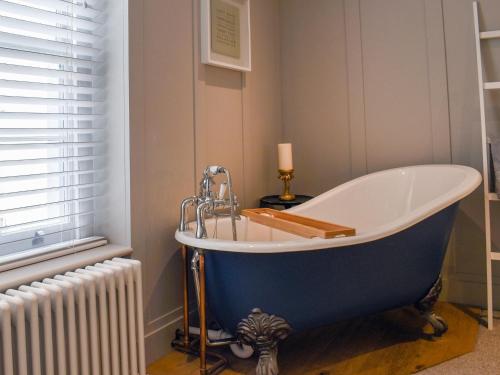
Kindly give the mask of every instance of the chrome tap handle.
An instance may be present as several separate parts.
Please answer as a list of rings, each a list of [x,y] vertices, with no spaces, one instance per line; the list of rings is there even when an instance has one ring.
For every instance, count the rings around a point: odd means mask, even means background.
[[[212,192],[212,188],[215,184],[215,183],[212,176],[204,174],[203,178],[200,182],[200,192],[199,194],[200,198],[210,198],[213,196]]]
[[[219,200],[224,200],[224,198],[226,191],[227,187],[227,183],[226,182],[222,182],[220,186],[218,197]]]

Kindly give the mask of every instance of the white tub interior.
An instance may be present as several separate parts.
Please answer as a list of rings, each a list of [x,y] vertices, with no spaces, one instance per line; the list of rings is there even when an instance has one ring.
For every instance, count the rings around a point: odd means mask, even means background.
[[[433,202],[438,203],[440,199],[451,196],[456,188],[466,181],[469,171],[448,166],[436,166],[432,167],[419,167],[395,169],[371,174],[344,184],[317,197],[313,200],[289,211],[294,213],[357,228],[358,235],[402,219],[413,212],[425,206],[432,210]]]
[[[299,250],[340,246],[369,241],[386,236],[406,228],[459,200],[474,190],[481,182],[480,174],[472,168],[454,165],[427,165],[394,169],[370,174],[341,185],[289,211],[301,215],[353,227],[357,230],[356,236],[331,239],[307,239],[274,229],[252,222],[245,218],[237,222],[238,242],[232,241],[232,233],[229,219],[219,219],[215,233],[215,220],[209,219],[206,223],[209,239],[196,240],[193,235],[194,223],[190,226],[191,231],[179,233],[178,240],[183,238],[192,244],[193,240],[199,245],[204,244],[205,248],[236,251],[244,251],[245,246],[249,248],[283,251],[287,248]]]

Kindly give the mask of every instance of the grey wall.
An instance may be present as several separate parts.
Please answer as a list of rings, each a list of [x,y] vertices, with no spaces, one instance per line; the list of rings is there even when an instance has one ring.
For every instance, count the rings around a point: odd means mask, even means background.
[[[281,137],[279,6],[278,0],[253,0],[251,10],[253,72],[246,74],[199,64],[198,22],[199,18],[199,0],[130,0],[129,5],[130,22],[131,164],[132,242],[135,257],[144,263],[145,312],[148,361],[156,359],[167,351],[181,315],[180,261],[174,234],[178,221],[178,208],[181,198],[194,194],[201,171],[207,164],[216,163],[227,166],[233,174],[236,191],[244,207],[255,205],[259,196],[274,192],[278,185],[275,162],[275,148]]]
[[[281,0],[283,122],[285,138],[294,143],[296,167],[295,187],[297,191],[316,194],[362,174],[386,168],[423,163],[455,163],[469,165],[481,170],[481,150],[475,49],[473,33],[472,0]],[[479,190],[462,203],[452,239],[445,268],[445,298],[464,303],[485,304],[485,268],[482,194]],[[485,42],[486,73],[489,80],[500,80],[500,40]],[[493,0],[480,0],[482,29],[500,29],[500,2]],[[497,134],[500,97],[497,93],[489,96],[486,102],[491,134]],[[500,228],[500,208],[493,209],[493,228]],[[500,267],[495,268],[495,283],[500,284]],[[496,244],[500,246],[500,231],[493,229]],[[495,304],[500,308],[500,297]]]
[[[284,135],[284,140],[293,143],[295,178],[292,182],[293,191],[298,193],[315,194],[322,192],[333,186],[349,179],[351,175],[349,129],[347,65],[343,2],[330,0],[318,1],[285,0],[281,2],[282,70],[282,92]]]
[[[284,133],[286,139],[295,144],[296,178],[294,184],[298,190],[314,194],[319,193],[353,177],[385,168],[418,163],[450,162],[450,149],[442,7],[440,1],[428,0],[411,1],[389,0],[282,0],[281,4],[282,18],[282,86]]]
[[[182,198],[193,193],[202,168],[213,162],[226,164],[233,172],[237,191],[244,206],[254,206],[259,196],[277,192],[279,185],[276,179],[275,144],[281,141],[293,141],[296,172],[293,188],[295,192],[317,194],[359,175],[384,168],[419,163],[460,163],[480,168],[479,120],[471,3],[467,0],[252,0],[252,46],[253,72],[245,74],[199,64],[198,27],[198,0],[130,0],[131,154],[132,241],[136,257],[143,260],[148,360],[153,360],[168,350],[173,331],[180,322],[180,267],[176,243],[173,237],[178,218],[178,204]],[[481,194],[476,193],[462,204],[447,263],[446,282],[448,299],[481,304],[484,300],[484,251]],[[485,28],[500,28],[500,3],[496,0],[482,0]],[[492,79],[500,80],[491,63],[493,57],[500,53],[500,41],[493,41],[486,57]],[[487,100],[492,129],[497,124],[498,96]]]

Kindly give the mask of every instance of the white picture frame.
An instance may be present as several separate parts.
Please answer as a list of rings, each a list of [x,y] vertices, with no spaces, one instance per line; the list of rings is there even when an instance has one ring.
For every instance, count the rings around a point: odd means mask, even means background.
[[[201,51],[201,63],[246,72],[251,71],[251,40],[250,17],[250,0],[200,0],[201,7],[200,12],[201,17],[200,21]],[[222,3],[234,11],[234,13],[240,15],[236,25],[230,25],[234,28],[228,31],[234,38],[230,47],[231,52],[225,54],[216,51],[213,43],[215,43],[212,37],[212,28],[217,25],[212,25],[213,14],[212,1],[216,1],[219,6]],[[235,39],[239,36],[239,41]],[[233,52],[233,56],[229,55]]]

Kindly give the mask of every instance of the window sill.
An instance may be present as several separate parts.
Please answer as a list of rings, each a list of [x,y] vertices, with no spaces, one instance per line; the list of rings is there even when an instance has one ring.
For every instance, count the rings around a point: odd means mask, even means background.
[[[20,285],[25,284],[71,270],[75,269],[116,257],[130,256],[133,250],[128,246],[109,244],[71,254],[36,263],[18,268],[6,271],[0,273],[0,293],[10,288],[16,288]]]

